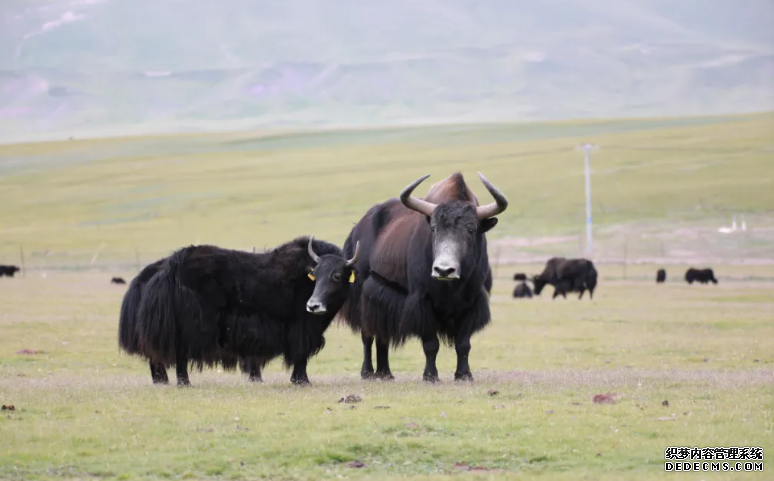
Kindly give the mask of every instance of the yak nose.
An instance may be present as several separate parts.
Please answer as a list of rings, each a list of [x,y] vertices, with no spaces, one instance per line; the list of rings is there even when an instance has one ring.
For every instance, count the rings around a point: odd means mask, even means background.
[[[315,301],[309,301],[306,306],[307,311],[311,313],[320,314],[324,313],[326,312],[326,308],[320,303]]]
[[[433,267],[435,277],[445,278],[458,277],[453,274],[456,274],[456,268],[454,267],[437,265]]]

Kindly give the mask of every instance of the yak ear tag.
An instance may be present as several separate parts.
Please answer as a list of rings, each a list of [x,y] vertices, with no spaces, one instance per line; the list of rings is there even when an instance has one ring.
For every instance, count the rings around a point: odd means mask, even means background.
[[[354,283],[355,279],[355,273],[353,270],[352,272],[349,279],[349,283]]]
[[[315,277],[313,273],[315,271],[312,269],[309,270],[308,276],[310,280],[315,281]]]

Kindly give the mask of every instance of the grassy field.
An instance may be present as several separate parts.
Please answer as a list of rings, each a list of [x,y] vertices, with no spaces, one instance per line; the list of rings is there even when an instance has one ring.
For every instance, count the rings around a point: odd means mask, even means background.
[[[669,446],[761,446],[767,454],[774,448],[774,264],[774,228],[774,116],[411,129],[315,134],[224,134],[71,141],[0,146],[0,263],[16,262],[22,245],[29,265],[26,277],[0,278],[0,403],[17,407],[0,415],[0,479],[395,479],[412,476],[422,479],[767,479],[765,473],[664,473],[664,449]],[[395,383],[360,382],[360,338],[337,324],[327,332],[328,345],[310,364],[311,387],[293,387],[278,361],[269,365],[264,385],[251,385],[240,373],[192,372],[193,389],[152,386],[146,363],[117,351],[117,313],[125,287],[108,284],[111,275],[134,276],[137,252],[142,265],[186,243],[207,242],[238,248],[270,246],[305,233],[341,244],[352,224],[370,205],[398,193],[403,186],[425,172],[436,180],[461,169],[481,198],[484,192],[474,174],[479,169],[509,196],[512,205],[492,234],[501,262],[492,295],[493,324],[474,338],[470,361],[477,382],[460,385],[453,383],[454,351],[443,347],[438,359],[442,382],[431,387],[422,383],[423,351],[416,340],[392,355]],[[513,271],[535,272],[533,260],[575,249],[583,217],[582,156],[571,147],[589,139],[604,146],[594,157],[596,256],[609,260],[619,254],[624,231],[633,265],[600,262],[601,283],[595,300],[510,299]],[[691,287],[679,280],[687,265],[680,253],[694,240],[691,256],[712,260],[721,284]],[[667,239],[668,283],[658,286],[653,281],[650,238]],[[734,213],[744,213],[751,228],[741,237],[719,237],[715,230]],[[593,395],[618,393],[615,404],[593,404]],[[337,401],[351,393],[363,398],[353,405]]]
[[[20,246],[28,253],[30,265],[87,264],[100,248],[99,262],[134,261],[136,249],[142,260],[150,261],[184,244],[199,242],[244,248],[270,246],[306,233],[341,244],[352,225],[371,205],[398,194],[404,186],[422,174],[432,174],[427,186],[460,169],[480,197],[487,198],[475,172],[480,170],[510,197],[511,205],[492,234],[493,239],[571,237],[565,242],[542,247],[523,244],[511,254],[534,251],[539,258],[560,250],[577,255],[585,216],[582,154],[572,148],[588,139],[603,146],[593,157],[593,203],[599,255],[619,256],[622,250],[621,231],[632,232],[631,255],[662,255],[664,238],[668,256],[689,249],[724,258],[759,257],[774,258],[774,161],[774,115],[740,117],[454,127],[304,134],[222,134],[71,141],[0,146],[0,262],[18,262]],[[742,236],[718,238],[716,227],[729,224],[734,213],[745,213],[753,230]],[[707,230],[697,237],[694,228]]]
[[[473,340],[471,362],[477,382],[458,386],[452,381],[454,350],[443,348],[439,356],[442,384],[430,387],[420,382],[423,359],[420,345],[414,341],[393,355],[394,383],[359,381],[360,339],[339,325],[329,330],[327,347],[310,365],[311,388],[293,387],[277,362],[270,364],[265,385],[251,385],[239,373],[192,373],[193,388],[153,387],[145,363],[117,352],[115,319],[124,287],[107,285],[104,275],[75,273],[4,281],[0,298],[0,401],[18,408],[0,418],[0,479],[88,478],[135,479],[247,479],[396,478],[417,473],[431,479],[463,476],[467,479],[651,479],[663,477],[663,452],[667,446],[762,446],[768,454],[774,438],[774,339],[772,283],[755,282],[697,286],[612,281],[602,285],[594,302],[508,299],[509,282],[498,281],[493,299],[494,324]],[[682,473],[673,479],[763,479],[762,474],[714,473],[699,476]],[[592,404],[594,394],[619,393],[616,405]],[[364,400],[351,406],[337,401],[350,393]],[[14,354],[23,348],[43,351],[36,355]],[[353,461],[364,462],[363,469],[347,467]]]

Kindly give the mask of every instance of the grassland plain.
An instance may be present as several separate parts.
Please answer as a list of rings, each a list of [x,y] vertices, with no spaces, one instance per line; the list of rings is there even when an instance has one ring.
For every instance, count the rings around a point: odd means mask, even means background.
[[[420,474],[429,479],[651,479],[663,477],[663,452],[667,446],[762,446],[768,454],[774,434],[774,326],[771,321],[774,304],[771,282],[723,283],[717,286],[661,285],[636,281],[603,283],[593,302],[536,300],[519,302],[508,298],[510,283],[498,279],[493,296],[494,325],[474,338],[471,361],[477,380],[473,385],[453,383],[454,351],[445,347],[438,358],[443,383],[431,387],[420,382],[423,362],[420,344],[413,342],[393,354],[394,383],[359,381],[360,339],[338,324],[329,330],[327,347],[310,364],[311,388],[292,387],[278,362],[270,364],[265,385],[250,385],[242,375],[209,371],[193,374],[194,388],[152,387],[145,363],[117,352],[115,319],[124,287],[109,285],[103,273],[56,273],[3,282],[0,308],[0,402],[17,406],[0,418],[0,479],[102,478],[119,479],[299,479],[348,478],[391,479]],[[760,474],[729,473],[683,474],[672,479],[764,479]],[[611,392],[621,395],[615,405],[593,405],[593,395]],[[364,398],[353,406],[337,401],[350,393]],[[15,354],[20,349],[38,349],[38,355]],[[361,469],[347,467],[355,460],[366,464]]]
[[[774,257],[774,161],[774,115],[719,118],[669,119],[446,127],[296,134],[210,134],[0,145],[0,261],[17,261],[22,246],[31,266],[88,265],[97,249],[101,249],[98,261],[108,264],[120,261],[150,261],[182,245],[198,242],[245,248],[271,246],[303,233],[342,243],[348,231],[369,206],[397,194],[411,180],[429,172],[434,182],[461,169],[479,196],[487,195],[474,173],[479,169],[509,195],[512,204],[492,234],[492,239],[545,239],[550,242],[523,242],[511,248],[504,244],[503,258],[531,252],[541,259],[551,252],[577,254],[584,221],[583,156],[572,147],[589,139],[603,147],[594,155],[593,204],[597,234],[596,254],[617,257],[622,251],[621,232],[634,232],[629,248],[630,256],[673,257],[688,249],[719,258]],[[742,212],[753,229],[741,236],[720,236],[714,231]]]
[[[666,446],[762,446],[767,455],[774,447],[774,266],[766,262],[713,264],[721,281],[718,286],[689,286],[678,280],[687,265],[672,254],[667,285],[654,284],[655,264],[599,265],[603,281],[593,301],[510,300],[513,271],[534,272],[536,264],[518,264],[522,250],[544,256],[573,244],[583,219],[582,162],[571,147],[590,138],[604,147],[594,156],[595,208],[601,254],[621,248],[616,231],[660,232],[702,228],[706,240],[697,254],[732,262],[739,246],[758,260],[767,260],[774,207],[772,115],[708,119],[677,119],[500,126],[468,126],[313,134],[223,134],[70,141],[0,146],[0,261],[15,261],[23,244],[31,270],[23,277],[0,280],[0,402],[17,408],[0,416],[0,479],[394,479],[415,475],[420,479],[766,479],[765,473],[662,473]],[[267,383],[251,386],[242,375],[209,371],[191,374],[194,388],[152,387],[145,363],[118,353],[116,338],[118,309],[125,287],[108,284],[110,275],[134,276],[135,248],[144,263],[192,241],[235,247],[271,246],[296,235],[311,234],[339,243],[366,207],[397,193],[409,180],[429,172],[435,181],[457,169],[466,173],[478,195],[484,194],[473,174],[481,169],[513,202],[492,235],[512,264],[498,266],[492,301],[493,325],[474,338],[471,361],[476,383],[460,385],[453,383],[454,351],[444,347],[439,356],[440,386],[420,382],[423,357],[416,341],[393,353],[394,383],[359,381],[360,339],[338,324],[329,330],[327,346],[310,364],[311,388],[292,388],[278,361],[268,366]],[[739,242],[707,236],[732,213],[744,213],[754,228]],[[620,394],[615,405],[592,404],[592,395],[610,392]],[[354,405],[336,402],[350,393],[364,398]],[[572,239],[564,244],[550,240],[563,235]],[[20,349],[35,349],[37,355],[16,354]],[[87,269],[98,248],[100,261]]]

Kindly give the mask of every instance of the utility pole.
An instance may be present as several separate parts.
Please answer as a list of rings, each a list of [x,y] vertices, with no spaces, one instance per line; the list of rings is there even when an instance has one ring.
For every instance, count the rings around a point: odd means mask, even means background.
[[[591,200],[590,168],[590,151],[598,149],[598,146],[586,142],[583,146],[578,147],[584,151],[585,165],[585,186],[586,208],[586,251],[587,255],[591,255],[593,252],[592,225]]]

